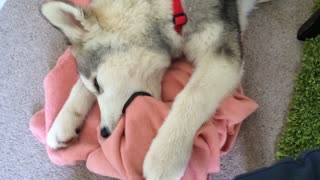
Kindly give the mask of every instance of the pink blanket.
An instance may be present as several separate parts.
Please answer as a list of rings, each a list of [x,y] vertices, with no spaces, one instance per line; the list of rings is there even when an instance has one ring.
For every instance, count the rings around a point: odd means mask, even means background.
[[[151,97],[142,96],[138,97],[130,104],[115,130],[108,139],[101,139],[99,132],[99,110],[98,105],[95,105],[89,114],[80,134],[79,140],[67,149],[53,150],[47,147],[47,152],[50,159],[53,163],[60,165],[70,165],[75,164],[80,161],[86,161],[87,168],[93,172],[101,175],[114,177],[122,179],[142,179],[142,168],[144,158],[149,146],[170,109],[171,104],[174,98],[187,82],[192,72],[192,66],[188,63],[184,61],[176,61],[172,65],[164,77],[162,84],[162,102]],[[192,155],[184,175],[183,179],[206,179],[208,173],[214,173],[219,171],[220,156],[229,151],[235,140],[239,130],[242,121],[257,108],[257,104],[250,99],[244,96],[240,86],[234,94],[224,99],[214,116],[205,124],[201,128],[195,137]],[[71,54],[71,50],[69,48],[59,59],[56,66],[47,76],[44,81],[45,97],[45,105],[44,109],[35,114],[32,119],[30,124],[30,128],[33,134],[37,137],[39,141],[45,144],[46,134],[50,128],[54,120],[67,98],[72,87],[78,79],[75,60]]]

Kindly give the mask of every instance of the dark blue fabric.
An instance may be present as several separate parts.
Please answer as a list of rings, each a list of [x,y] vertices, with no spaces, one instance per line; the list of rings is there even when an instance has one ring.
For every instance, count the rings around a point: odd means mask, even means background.
[[[299,157],[295,160],[291,158],[282,159],[275,164],[270,167],[259,169],[252,172],[246,173],[238,176],[233,180],[320,180],[320,149],[315,149],[317,150],[312,150],[306,151],[299,155]]]

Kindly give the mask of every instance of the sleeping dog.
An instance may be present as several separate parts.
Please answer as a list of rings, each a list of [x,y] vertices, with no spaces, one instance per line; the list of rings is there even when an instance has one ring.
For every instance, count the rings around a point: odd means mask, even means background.
[[[143,169],[144,177],[149,180],[168,180],[181,178],[187,165],[191,152],[194,137],[197,131],[215,111],[223,98],[231,93],[240,82],[243,70],[241,58],[240,33],[245,27],[247,21],[246,16],[254,6],[256,0],[139,0],[95,0],[87,7],[83,8],[61,1],[51,1],[44,4],[41,8],[42,13],[52,25],[61,30],[72,44],[72,53],[76,59],[79,75],[79,79],[72,89],[68,99],[59,113],[47,135],[47,144],[54,149],[67,147],[77,137],[86,116],[97,99],[101,113],[101,136],[107,138],[115,128],[126,107],[135,96],[142,95],[149,95],[160,100],[162,76],[171,63],[171,59],[183,56],[194,65],[194,71],[188,83],[175,99],[171,110],[153,141],[144,160]]]

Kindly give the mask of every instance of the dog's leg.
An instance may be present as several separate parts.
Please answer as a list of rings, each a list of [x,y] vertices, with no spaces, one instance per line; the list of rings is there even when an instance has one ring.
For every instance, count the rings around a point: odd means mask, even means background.
[[[47,135],[47,145],[50,147],[55,149],[60,148],[67,147],[73,139],[74,140],[78,135],[81,127],[84,121],[87,114],[91,108],[96,99],[94,94],[89,91],[79,79],[73,87],[71,92],[67,100],[56,118]]]
[[[201,31],[190,36],[189,40],[186,45],[186,52],[187,58],[193,61],[195,65],[195,69],[190,80],[183,90],[176,97],[171,110],[164,123],[159,130],[157,135],[153,141],[147,154],[144,163],[144,176],[149,180],[171,180],[180,179],[184,172],[190,157],[194,138],[197,131],[209,118],[215,111],[219,104],[225,96],[231,93],[239,83],[241,78],[241,73],[239,45],[236,38],[234,43],[222,42],[223,35],[221,25],[211,25]],[[233,49],[232,45],[236,45]]]

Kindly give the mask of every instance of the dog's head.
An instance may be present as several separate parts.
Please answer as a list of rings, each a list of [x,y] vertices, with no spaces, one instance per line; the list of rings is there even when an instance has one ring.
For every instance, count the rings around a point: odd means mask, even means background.
[[[72,52],[76,59],[81,80],[89,90],[96,94],[101,112],[101,122],[105,123],[102,127],[107,126],[112,130],[117,122],[111,122],[111,125],[105,122],[111,120],[103,120],[108,115],[104,115],[106,108],[107,96],[105,91],[116,91],[108,89],[111,82],[115,83],[119,77],[114,76],[120,72],[128,66],[128,61],[140,62],[147,58],[151,59],[154,57],[148,56],[153,49],[157,49],[159,44],[152,42],[159,42],[159,37],[156,36],[152,24],[151,13],[146,2],[141,0],[134,1],[128,0],[123,1],[103,0],[95,0],[86,8],[79,7],[72,4],[60,1],[51,1],[44,4],[41,8],[42,13],[50,23],[64,33],[72,45]],[[128,83],[126,79],[122,77],[122,81],[117,83]],[[138,67],[139,63],[132,63]],[[134,72],[130,72],[131,76],[134,76]]]
[[[113,58],[124,59],[120,57],[115,57],[115,55],[119,55],[126,50],[126,54],[128,54],[130,49],[137,47],[136,45],[140,43],[146,43],[148,40],[147,32],[150,28],[148,21],[148,15],[144,14],[142,9],[145,9],[144,4],[130,1],[123,2],[121,1],[95,0],[88,7],[84,8],[62,1],[51,1],[42,5],[41,10],[42,13],[51,24],[65,34],[72,45],[72,52],[76,59],[79,72],[86,85],[91,91],[96,92],[94,80],[95,78],[99,77],[98,65],[113,57]],[[135,58],[135,54],[131,54],[130,57]],[[139,7],[139,8],[132,7],[134,6]]]

